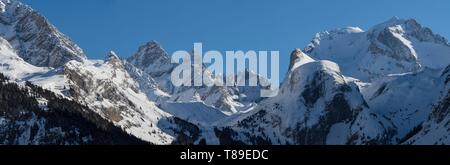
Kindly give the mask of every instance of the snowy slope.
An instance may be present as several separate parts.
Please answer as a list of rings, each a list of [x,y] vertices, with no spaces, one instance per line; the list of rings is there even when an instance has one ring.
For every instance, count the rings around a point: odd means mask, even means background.
[[[398,75],[392,75],[373,83],[368,87],[363,89],[362,92],[371,110],[380,114],[389,119],[393,123],[396,128],[397,132],[393,140],[397,143],[404,138],[407,134],[420,125],[427,119],[431,112],[435,103],[437,102],[440,96],[440,91],[442,90],[444,81],[440,76],[441,70],[426,69],[417,73],[410,73]]]
[[[393,18],[385,22],[371,28],[366,32],[358,28],[351,27],[318,33],[310,44],[305,48],[305,52],[317,59],[334,61],[340,65],[345,75],[354,77],[364,81],[369,81],[390,74],[395,74],[418,71],[425,67],[436,69],[441,69],[447,66],[450,60],[450,46],[445,38],[433,33],[430,29],[422,26],[413,19],[405,20],[403,19]]]
[[[166,102],[171,96],[160,88],[160,86],[158,86],[157,82],[153,77],[148,74],[137,68],[133,65],[126,61],[123,61],[126,70],[130,76],[137,84],[136,84],[141,91],[146,94],[149,99],[154,102],[158,104],[160,104]]]
[[[8,41],[0,37],[0,72],[14,81],[19,82],[29,81],[40,86],[44,88],[55,92],[61,95],[66,95],[67,90],[63,88],[68,87],[67,81],[62,73],[61,68],[55,69],[44,67],[37,67],[28,63],[18,56],[13,48]]]
[[[289,71],[293,71],[294,70],[300,66],[305,64],[307,63],[314,62],[314,60],[309,56],[304,53],[299,49],[295,49],[291,54],[290,62]]]
[[[27,63],[21,58],[17,55],[13,48],[9,43],[9,42],[1,37],[0,38],[0,62],[1,60],[0,70],[3,74],[15,80],[16,79],[21,79],[25,77],[29,76],[34,73],[42,72],[46,72],[50,69],[45,68],[37,67]]]
[[[135,82],[126,71],[122,60],[115,54],[111,51],[105,61],[84,61],[83,63],[75,61],[71,61],[64,66],[65,74],[71,83],[72,96],[77,100],[87,105],[105,118],[110,120],[120,126],[131,134],[150,142],[158,144],[169,144],[173,141],[174,137],[161,130],[158,126],[164,127],[171,124],[162,119],[170,117],[170,115],[164,112],[157,107],[154,102],[149,101],[146,95],[137,88]]]
[[[155,79],[155,81],[160,88],[168,93],[173,93],[174,89],[173,85],[170,81],[170,72],[177,66],[174,64],[172,64],[169,56],[166,52],[160,45],[160,44],[155,41],[151,41],[141,46],[135,54],[131,57],[126,60],[135,67],[139,69],[144,73],[150,76]]]
[[[74,145],[97,144],[148,144],[137,138],[126,133],[84,106],[76,102],[57,95],[51,92],[29,83],[21,84],[10,80],[4,75],[0,73],[0,109],[0,144],[7,145]]]
[[[0,0],[0,7],[0,59],[1,62],[0,71],[10,78],[18,82],[29,81],[33,83],[55,92],[61,95],[67,95],[67,87],[69,84],[63,74],[63,70],[60,66],[71,60],[85,60],[85,56],[82,50],[67,37],[61,33],[42,16],[28,6],[16,0]],[[56,69],[49,68],[54,66]]]
[[[450,65],[445,69],[444,69],[441,76],[445,84],[440,93],[441,94],[439,99],[434,106],[432,112],[424,123],[413,132],[413,136],[404,143],[406,144],[431,145],[429,144],[438,145],[444,144],[446,145],[450,144]]]
[[[219,110],[213,107],[206,105],[202,102],[165,102],[161,107],[163,110],[173,115],[192,123],[199,125],[208,126],[212,126],[217,122],[222,119],[226,118],[226,115]]]

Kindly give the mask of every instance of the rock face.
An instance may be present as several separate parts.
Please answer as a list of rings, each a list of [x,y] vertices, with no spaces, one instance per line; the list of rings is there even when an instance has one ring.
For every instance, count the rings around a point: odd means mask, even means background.
[[[445,130],[445,126],[439,127],[428,119],[432,117],[445,101],[445,97],[441,93],[447,93],[445,89],[445,76],[441,76],[441,70],[449,64],[450,58],[450,48],[447,39],[434,33],[428,28],[422,26],[417,21],[412,19],[406,20],[394,18],[371,28],[366,32],[358,28],[349,28],[339,29],[328,32],[318,33],[311,43],[304,50],[318,59],[327,59],[335,61],[340,65],[345,75],[351,76],[370,83],[369,84],[361,83],[360,89],[371,110],[391,122],[396,131],[392,137],[390,143],[424,144],[432,142],[445,143],[449,133]],[[432,131],[436,133],[423,133]],[[420,131],[422,135],[417,135]],[[436,139],[430,137],[440,137]]]
[[[358,28],[351,27],[318,33],[313,40],[304,50],[314,58],[324,60],[331,60],[337,62],[341,67],[345,75],[354,77],[364,81],[370,81],[390,74],[394,74],[418,71],[425,67],[440,69],[444,68],[450,60],[450,46],[445,38],[434,33],[428,28],[422,26],[412,19],[408,20],[394,18],[390,20],[373,27],[366,32]]]
[[[21,57],[30,64],[41,67],[59,67],[71,60],[81,61],[86,59],[85,55],[82,50],[67,37],[56,29],[54,26],[49,23],[47,19],[29,7],[15,0],[0,0],[1,7],[0,18],[0,35],[10,42],[19,55]]]
[[[393,143],[400,143],[408,138],[408,134],[416,128],[421,126],[423,122],[427,120],[440,96],[441,91],[444,85],[444,78],[441,77],[441,70],[439,70],[426,68],[421,72],[398,75],[392,75],[372,83],[370,86],[363,88],[362,92],[372,111],[376,112],[393,123],[397,131],[396,136],[392,139]]]
[[[160,45],[160,44],[155,41],[151,41],[140,47],[137,52],[131,57],[127,61],[135,67],[141,70],[146,74],[147,74],[155,79],[161,89],[169,93],[173,93],[175,89],[173,85],[170,81],[170,77],[171,71],[177,66],[171,63],[171,59],[164,49]]]
[[[300,49],[295,49],[291,54],[290,61],[289,70],[290,70],[294,67],[294,63],[295,64],[297,60],[301,58],[303,53]]]
[[[252,103],[256,104],[265,99],[267,98],[261,98],[261,91],[270,89],[270,85],[266,87],[266,84],[272,84],[266,78],[252,71],[246,70],[244,72],[240,72],[238,78],[236,78],[237,85],[238,84],[245,84],[245,81],[248,85],[249,83],[251,78],[256,78],[257,80],[257,85],[255,86],[237,86],[237,88],[232,88],[233,90],[233,94],[239,96],[239,102],[244,103]]]

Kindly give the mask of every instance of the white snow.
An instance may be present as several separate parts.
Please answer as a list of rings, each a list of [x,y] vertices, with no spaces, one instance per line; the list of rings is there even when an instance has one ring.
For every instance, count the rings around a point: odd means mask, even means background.
[[[216,122],[228,116],[219,110],[213,107],[206,105],[202,102],[168,102],[164,104],[162,104],[162,109],[167,112],[175,116],[195,124],[203,125],[208,126],[213,126],[215,122]]]
[[[37,73],[41,73],[45,72],[49,70],[48,68],[36,67],[26,62],[16,54],[16,53],[8,41],[0,37],[0,72],[1,72],[5,75],[14,80],[21,79],[32,74]]]
[[[302,54],[295,62],[292,68],[291,67],[291,71],[292,71],[301,66],[302,65],[312,62],[316,61],[315,60],[311,58],[311,57],[304,53],[302,53]]]
[[[109,59],[106,61],[88,61],[82,62],[72,61],[65,65],[66,69],[76,72],[88,79],[92,79],[92,86],[88,86],[88,91],[82,92],[83,96],[83,102],[87,103],[89,107],[95,110],[102,116],[107,116],[103,110],[106,109],[117,111],[122,119],[113,122],[121,127],[131,134],[137,137],[155,144],[170,144],[174,138],[169,132],[165,132],[163,127],[157,127],[163,125],[161,119],[170,117],[171,116],[160,109],[148,98],[146,94],[139,91],[136,91],[138,83],[133,80],[124,68],[122,61],[118,59]],[[118,99],[116,98],[101,97],[104,95],[108,95],[108,88],[113,88],[118,96],[128,99],[118,102],[109,99]],[[129,101],[133,103],[134,108],[129,106]]]
[[[350,138],[357,137],[354,144],[364,144],[372,140],[384,140],[388,143],[396,143],[414,128],[422,124],[426,127],[407,142],[413,144],[449,144],[449,117],[437,124],[429,116],[443,92],[445,77],[440,76],[440,70],[450,64],[450,46],[446,43],[442,43],[439,37],[425,32],[424,28],[412,21],[395,18],[371,28],[366,32],[356,27],[349,27],[318,33],[302,54],[298,55],[277,97],[256,101],[259,88],[216,87],[176,88],[170,83],[170,71],[176,66],[170,63],[169,57],[158,43],[151,42],[141,47],[135,56],[124,62],[115,52],[110,52],[106,60],[74,60],[59,68],[37,67],[29,63],[37,62],[41,59],[23,60],[16,51],[17,40],[10,40],[16,36],[14,29],[8,25],[0,24],[0,33],[4,38],[0,37],[0,72],[4,74],[20,84],[29,81],[70,99],[75,99],[132,135],[155,144],[171,144],[176,137],[174,131],[178,126],[169,120],[175,116],[196,125],[201,129],[201,138],[205,138],[208,144],[219,144],[219,139],[215,136],[214,127],[230,126],[238,131],[237,138],[245,142],[252,141],[243,135],[249,132],[256,136],[266,137],[274,144],[294,143],[292,129],[310,128],[320,122],[327,113],[327,105],[333,100],[337,93],[344,93],[345,102],[350,106],[353,114],[351,122],[343,121],[332,124],[325,140],[326,144],[346,144]],[[314,103],[309,103],[302,93],[313,85],[319,85],[321,90]],[[250,128],[239,127],[239,123],[260,112],[266,112],[261,118],[255,118]],[[27,144],[31,130],[26,130],[17,140],[19,144]],[[47,100],[41,98],[37,99],[41,109],[46,110]],[[78,97],[68,95],[68,91],[71,87],[78,92]],[[5,12],[5,0],[0,0],[0,13]],[[82,52],[75,45],[73,49],[67,48],[70,53]],[[383,139],[389,133],[396,132],[391,139]],[[55,32],[58,38],[65,38],[61,33]],[[5,119],[0,117],[0,125],[6,123]],[[29,48],[31,43],[23,43],[24,47]],[[60,132],[57,127],[50,131]],[[87,141],[93,137],[83,137]],[[344,86],[350,89],[340,89]]]
[[[342,123],[337,123],[331,127],[330,131],[328,134],[326,144],[329,145],[344,145],[347,143],[349,134],[350,133],[349,126],[348,124]]]

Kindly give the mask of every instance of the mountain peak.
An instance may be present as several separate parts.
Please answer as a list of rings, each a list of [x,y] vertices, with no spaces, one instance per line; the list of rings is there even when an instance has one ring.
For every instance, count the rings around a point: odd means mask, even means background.
[[[373,33],[377,33],[392,27],[400,26],[402,27],[404,31],[411,32],[411,33],[420,31],[421,30],[426,28],[424,27],[414,19],[403,19],[396,17],[394,17],[386,21],[376,25],[372,27],[369,31]]]
[[[113,51],[109,51],[107,55],[107,60],[116,59],[120,59],[117,54]]]
[[[303,54],[304,53],[300,50],[302,49],[297,48],[293,51],[292,51],[290,59],[290,63],[289,70],[291,70],[294,65],[295,64],[297,59],[298,59],[299,57],[300,59]]]
[[[330,33],[344,34],[359,33],[363,32],[365,31],[358,27],[343,27],[345,28],[340,28],[330,31]]]
[[[151,41],[139,47],[138,51],[132,56],[126,60],[136,67],[146,72],[151,75],[151,76],[156,77],[160,76],[161,74],[168,73],[171,71],[174,66],[174,64],[172,64],[168,54],[167,53],[161,46],[158,42],[154,41]]]
[[[59,67],[72,60],[81,61],[85,60],[86,57],[82,49],[78,46],[49,22],[46,18],[28,6],[16,0],[0,0],[0,24],[2,27],[1,36],[8,40],[17,52],[19,56],[32,65],[43,67]]]
[[[131,59],[136,58],[143,58],[147,57],[152,58],[168,58],[168,56],[166,52],[157,41],[151,40],[153,41],[148,42],[145,44],[139,47],[138,51],[135,55],[131,57]]]
[[[108,52],[108,53],[105,61],[110,64],[114,66],[114,68],[122,68],[123,66],[122,60],[120,58],[114,51],[112,51]]]
[[[301,65],[314,61],[313,59],[304,53],[303,53],[301,49],[297,48],[291,53],[289,69],[291,71],[296,68],[300,66]]]
[[[147,47],[154,48],[161,47],[159,43],[159,42],[156,41],[156,40],[152,40],[148,42],[144,45]]]
[[[0,1],[0,12],[3,13],[6,11],[6,4],[1,0]]]

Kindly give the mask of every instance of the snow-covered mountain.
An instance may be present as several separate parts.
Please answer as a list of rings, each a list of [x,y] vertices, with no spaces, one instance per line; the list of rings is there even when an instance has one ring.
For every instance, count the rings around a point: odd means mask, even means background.
[[[278,96],[262,101],[252,112],[232,121],[224,130],[230,131],[229,129],[236,133],[227,137],[220,133],[223,141],[240,141],[250,144],[313,144],[317,145],[324,144],[353,144],[384,143],[391,135],[392,128],[389,122],[388,122],[379,115],[371,112],[361,93],[360,93],[357,85],[350,81],[346,81],[345,77],[341,73],[339,66],[331,61],[312,61],[310,57],[302,53],[300,58],[295,60],[294,67],[282,85]],[[301,53],[298,49],[295,52]]]
[[[432,144],[435,145],[450,144],[450,83],[450,64],[447,68],[442,71],[441,77],[445,85],[441,88],[439,100],[434,105],[433,110],[427,120],[425,120],[422,124],[418,126],[411,132],[410,137],[404,144],[413,144],[428,145]]]
[[[367,31],[354,27],[350,27],[317,33],[311,43],[304,49],[306,53],[317,59],[334,61],[340,65],[344,74],[361,80],[368,81],[391,74],[395,74],[418,71],[425,67],[437,69],[443,68],[447,66],[450,59],[450,46],[447,40],[441,36],[435,34],[428,28],[422,26],[414,19],[403,20],[395,17],[385,22],[377,25],[371,28]]]
[[[289,69],[288,73],[299,67],[299,66],[307,63],[314,62],[314,59],[313,59],[304,53],[299,49],[295,49],[291,54]]]
[[[127,70],[133,70],[132,66],[113,53],[109,53],[106,60],[87,60],[82,50],[61,33],[43,17],[29,7],[15,0],[2,0],[2,23],[1,31],[4,32],[0,38],[0,56],[1,62],[0,71],[15,82],[20,83],[30,82],[53,92],[64,99],[75,101],[88,107],[89,109],[128,133],[142,140],[156,144],[162,144],[181,143],[176,139],[184,134],[193,135],[189,130],[182,130],[188,123],[159,109],[153,99],[162,98],[166,94],[159,89],[153,81],[142,82],[147,78],[151,81],[152,77],[139,76],[139,71],[135,69],[131,76]],[[151,99],[147,97],[151,90],[155,96]],[[146,87],[146,93],[141,92],[140,87]],[[135,78],[142,81],[136,82]]]
[[[16,0],[0,0],[0,102],[1,106],[0,121],[0,144],[140,144],[148,142],[154,144],[366,144],[450,144],[449,114],[450,70],[450,46],[447,40],[411,19],[407,20],[394,18],[364,31],[359,28],[351,27],[318,33],[313,40],[304,50],[296,49],[291,53],[289,70],[277,96],[272,98],[259,98],[262,86],[206,87],[175,87],[170,80],[171,73],[178,64],[171,63],[170,56],[157,41],[151,41],[139,47],[137,52],[128,59],[122,59],[115,52],[109,52],[104,60],[90,60],[76,44],[50,24],[47,19],[26,5]],[[236,85],[252,76],[259,77],[255,72],[246,70],[237,74],[245,74],[244,79],[237,79]],[[206,78],[213,82],[219,80],[206,70]],[[116,142],[111,136],[120,137]]]
[[[83,61],[86,57],[81,48],[80,48],[67,37],[56,29],[46,18],[38,13],[28,6],[15,0],[0,0],[0,36],[9,41],[16,51],[19,56],[32,65],[43,67],[59,67],[71,60]]]
[[[247,144],[431,144],[448,144],[449,130],[443,119],[447,117],[449,109],[447,95],[448,91],[445,87],[448,78],[441,71],[450,64],[450,47],[447,40],[419,24],[414,20],[405,20],[394,18],[371,28],[367,33],[356,27],[343,28],[327,32],[318,33],[311,43],[305,49],[306,54],[299,49],[294,50],[291,55],[291,60],[287,77],[283,83],[279,96],[260,102],[254,111],[236,118],[220,129],[215,131],[221,141],[234,143],[238,141]],[[438,113],[441,120],[437,119]],[[327,120],[331,118],[339,120]]]
[[[211,87],[204,86],[198,87],[183,87],[175,88],[170,79],[171,71],[178,65],[171,63],[170,57],[160,44],[154,41],[152,41],[140,47],[134,55],[127,59],[127,61],[138,69],[142,70],[143,74],[146,74],[154,79],[159,89],[170,95],[169,100],[175,102],[204,102],[207,106],[212,106],[221,110],[228,115],[236,113],[241,109],[246,108],[245,104],[236,101],[238,97],[233,93],[238,89],[231,87],[221,87],[217,86]],[[203,78],[208,78],[211,82],[218,81],[210,75]],[[201,75],[204,73],[198,73],[193,71],[192,75]],[[196,64],[192,63],[192,68]]]
[[[160,44],[155,41],[151,41],[141,46],[135,54],[131,57],[126,60],[135,67],[143,71],[143,73],[147,74],[156,80],[155,81],[160,89],[169,93],[174,93],[175,91],[173,84],[170,81],[170,74],[176,65],[171,63],[170,57],[164,49],[160,45]]]

